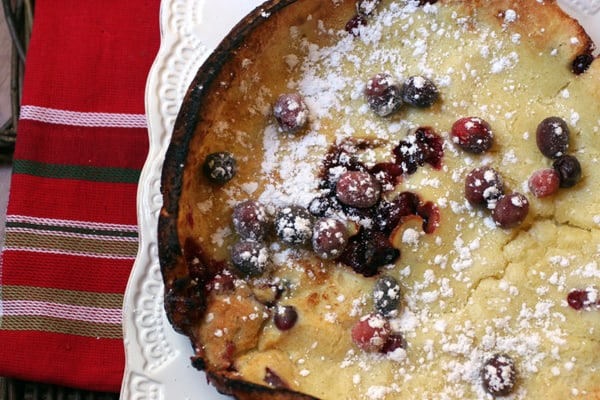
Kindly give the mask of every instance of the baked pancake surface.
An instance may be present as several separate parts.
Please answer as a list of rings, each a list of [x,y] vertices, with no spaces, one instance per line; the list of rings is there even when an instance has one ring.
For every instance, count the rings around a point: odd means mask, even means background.
[[[514,398],[600,398],[597,369],[600,365],[600,269],[597,264],[600,243],[597,164],[600,147],[600,63],[592,61],[592,43],[580,26],[550,1],[439,1],[434,4],[398,1],[365,2],[302,0],[270,3],[246,20],[199,71],[181,110],[163,170],[164,205],[159,226],[160,256],[166,288],[165,304],[172,324],[191,339],[197,354],[193,364],[205,371],[219,390],[245,398],[303,398],[297,392],[322,399],[482,398],[505,395]],[[323,217],[343,223],[339,249],[315,241]],[[265,210],[256,229],[239,205],[249,201]],[[565,124],[546,135],[543,120],[553,118]],[[277,110],[282,93],[295,100]],[[530,183],[540,169],[551,177]],[[390,95],[386,83],[398,88],[399,96]],[[473,191],[485,200],[475,205]],[[489,171],[474,179],[473,170]],[[481,137],[468,132],[475,125]]]

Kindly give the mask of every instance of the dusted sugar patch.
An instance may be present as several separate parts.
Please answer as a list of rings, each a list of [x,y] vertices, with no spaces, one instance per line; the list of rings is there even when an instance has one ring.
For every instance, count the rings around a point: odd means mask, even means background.
[[[200,69],[182,105],[163,170],[163,204],[159,228],[159,254],[165,285],[165,307],[171,324],[192,340],[194,366],[204,371],[220,392],[240,398],[304,399],[517,399],[560,398],[599,399],[600,333],[600,228],[598,163],[600,159],[600,63],[593,57],[594,45],[581,27],[552,1],[508,1],[300,0],[268,2],[240,24]]]

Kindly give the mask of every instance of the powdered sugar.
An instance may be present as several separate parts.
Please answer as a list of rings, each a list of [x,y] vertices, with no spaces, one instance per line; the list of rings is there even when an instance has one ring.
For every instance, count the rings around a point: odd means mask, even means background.
[[[510,30],[522,19],[515,9],[504,10],[499,25],[473,28],[478,22],[458,7],[449,20],[428,21],[425,17],[438,14],[441,6],[428,4],[422,7],[412,2],[395,2],[376,13],[356,38],[318,22],[319,32],[337,39],[331,46],[320,46],[302,37],[300,31],[291,27],[299,54],[287,54],[283,61],[291,73],[286,87],[301,94],[308,108],[308,128],[299,134],[285,135],[273,122],[262,133],[261,183],[244,182],[237,187],[250,196],[260,193],[259,200],[272,206],[307,205],[322,193],[319,184],[320,163],[329,146],[339,145],[349,138],[361,138],[367,143],[377,143],[367,150],[352,149],[351,154],[365,160],[367,166],[393,157],[393,149],[399,140],[414,141],[414,129],[422,124],[430,124],[447,139],[447,122],[439,122],[442,114],[480,113],[506,131],[512,129],[512,119],[524,118],[518,106],[489,100],[497,95],[485,86],[486,79],[501,81],[500,92],[515,93],[524,89],[510,74],[522,63],[519,47],[526,38]],[[501,352],[517,354],[520,378],[528,379],[546,368],[550,359],[562,362],[551,365],[550,373],[557,377],[576,366],[576,361],[563,362],[561,355],[568,333],[564,328],[565,304],[549,296],[566,292],[573,279],[600,279],[600,270],[596,262],[581,262],[564,255],[550,255],[544,261],[547,272],[539,272],[537,267],[517,275],[501,251],[515,237],[501,231],[484,212],[471,206],[453,192],[459,190],[467,170],[479,164],[531,167],[536,160],[524,159],[519,147],[530,142],[528,133],[513,132],[521,141],[515,144],[502,142],[491,155],[480,157],[465,156],[447,140],[444,147],[450,167],[444,169],[422,168],[414,177],[402,175],[398,191],[412,189],[441,208],[443,221],[452,221],[453,227],[443,226],[437,241],[415,226],[403,230],[400,242],[402,257],[398,265],[382,267],[382,272],[402,278],[404,297],[401,313],[390,321],[393,332],[402,332],[412,344],[406,349],[399,349],[380,359],[396,362],[391,368],[397,382],[389,385],[370,384],[362,389],[364,398],[377,399],[392,398],[403,390],[401,381],[434,370],[436,380],[447,382],[438,398],[485,398],[481,383],[481,364],[490,354]],[[418,72],[436,82],[445,97],[433,117],[425,112],[410,111],[388,119],[375,119],[364,100],[365,80],[375,72],[384,71],[399,79]],[[346,317],[358,318],[370,312],[369,295],[335,294],[339,302],[347,304],[344,312],[328,310],[320,315],[323,322],[333,325],[344,323]],[[306,255],[303,249],[280,249],[273,251],[272,260],[277,266],[302,271],[296,260]],[[454,84],[475,94],[469,97],[473,104],[459,97],[449,97]],[[340,364],[341,368],[350,368],[366,359],[350,352]],[[564,108],[571,126],[577,126],[583,118],[576,109]],[[213,232],[212,242],[221,246],[229,232],[224,229]],[[329,169],[331,181],[336,182],[348,169],[342,166]],[[359,373],[353,373],[351,382],[360,387],[371,380]],[[262,100],[268,97],[266,91],[252,107],[268,115]],[[571,89],[561,88],[557,96],[566,102],[571,98]],[[523,282],[532,277],[543,281],[532,288],[524,287]],[[311,369],[303,368],[295,372],[303,378],[312,378]],[[207,201],[196,204],[198,209],[206,211],[213,205]],[[357,220],[367,229],[372,221],[360,215]],[[520,387],[513,397],[527,399],[527,392]],[[393,197],[395,186],[384,187],[385,196]],[[441,40],[448,42],[448,51],[435,46]],[[315,271],[307,269],[307,279],[317,280]],[[510,189],[516,189],[520,183],[509,177]],[[321,271],[342,266],[325,265]]]

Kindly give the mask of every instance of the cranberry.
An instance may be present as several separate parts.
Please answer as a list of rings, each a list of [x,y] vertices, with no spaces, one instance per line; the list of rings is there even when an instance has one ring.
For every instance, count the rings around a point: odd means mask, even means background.
[[[415,193],[405,191],[398,194],[398,196],[390,201],[383,199],[379,202],[374,210],[373,217],[373,228],[381,232],[389,235],[397,225],[401,222],[404,217],[412,215],[418,215],[422,217],[424,221],[424,229],[426,233],[432,233],[439,224],[439,208],[432,202],[422,203],[421,198]]]
[[[398,349],[402,349],[406,348],[406,342],[404,338],[401,334],[397,333],[393,333],[389,335],[389,336],[386,342],[380,352],[385,354],[393,352]]]
[[[293,245],[304,245],[309,243],[312,237],[313,229],[313,218],[306,208],[295,205],[290,205],[279,210],[275,217],[275,228],[277,236],[285,243]]]
[[[453,124],[451,131],[452,141],[465,151],[477,154],[483,153],[489,150],[493,144],[493,132],[489,123],[482,119],[477,117],[466,117],[460,119]]]
[[[221,294],[231,292],[235,289],[235,277],[229,270],[224,270],[222,273],[215,275],[213,279],[206,283],[207,290],[211,293]]]
[[[231,251],[232,264],[244,275],[252,277],[258,276],[264,273],[269,263],[269,256],[267,248],[258,242],[250,241],[241,241],[233,244]]]
[[[366,26],[367,26],[367,21],[364,15],[360,14],[358,14],[353,17],[346,23],[345,30],[350,34],[356,37],[360,36],[360,28]]]
[[[370,314],[361,318],[353,327],[351,333],[353,341],[358,347],[367,352],[378,352],[382,350],[388,340],[391,333],[389,323],[386,318],[379,314]]]
[[[387,235],[380,232],[372,231],[363,229],[356,235],[350,238],[349,242],[339,260],[344,264],[350,267],[356,272],[368,277],[376,275],[379,267],[393,263],[400,255],[400,251],[393,247]]]
[[[555,160],[552,165],[558,174],[560,179],[560,188],[568,188],[572,187],[578,183],[581,179],[582,175],[582,171],[581,166],[578,160],[575,156],[569,155],[563,155]]]
[[[367,102],[371,109],[380,117],[387,117],[399,110],[402,105],[402,92],[400,87],[395,82],[391,75],[384,73],[380,73],[371,78],[367,83],[365,91]]]
[[[288,305],[284,306],[280,305],[276,307],[276,310],[273,319],[275,325],[278,329],[283,331],[288,330],[294,327],[298,319],[298,315],[294,306]]]
[[[436,169],[440,169],[443,155],[443,142],[440,136],[435,133],[432,128],[426,127],[420,127],[414,133],[403,140],[393,150],[396,159],[395,161],[406,174],[413,174],[417,171],[418,167],[429,164]]]
[[[277,100],[274,107],[274,115],[281,128],[284,132],[293,133],[297,132],[304,128],[308,120],[308,109],[301,96],[295,93],[281,94]]]
[[[334,213],[342,208],[341,204],[338,199],[334,196],[328,196],[324,195],[324,196],[314,198],[309,204],[308,209],[310,213],[318,217],[322,217],[330,215]]]
[[[271,369],[267,367],[265,369],[265,373],[264,382],[268,385],[275,388],[289,388],[289,385],[275,372]]]
[[[406,103],[419,108],[425,108],[430,107],[438,100],[439,92],[437,88],[433,82],[427,78],[420,76],[411,76],[403,83],[402,90],[402,100]]]
[[[242,238],[253,240],[263,240],[267,235],[269,233],[271,221],[264,205],[254,200],[247,200],[235,205],[233,212],[233,224],[236,231]]]
[[[525,219],[529,211],[529,203],[526,197],[522,194],[515,192],[501,197],[497,202],[495,207],[492,211],[492,218],[499,227],[508,229],[520,225]]]
[[[466,177],[465,182],[465,196],[471,205],[483,205],[492,208],[494,207],[497,200],[504,195],[504,186],[503,181],[499,173],[494,168],[486,166],[473,169]]]
[[[547,197],[555,193],[559,189],[560,183],[560,177],[554,168],[543,168],[535,171],[530,177],[528,183],[529,189],[535,197],[540,198]]]
[[[597,291],[593,291],[577,289],[574,289],[568,293],[567,297],[567,301],[570,307],[576,310],[581,310],[585,308],[588,308],[594,305],[600,307],[600,297],[599,299]]]
[[[439,208],[436,203],[429,201],[423,204],[419,205],[417,212],[418,216],[422,217],[423,221],[423,229],[426,234],[430,234],[434,232],[439,226],[441,218]]]
[[[577,75],[584,73],[590,66],[594,60],[594,55],[587,53],[576,56],[572,63],[571,71]]]
[[[400,286],[394,277],[387,275],[378,279],[375,284],[373,291],[373,300],[376,311],[386,317],[392,317],[397,315],[400,303],[401,295]]]
[[[387,234],[391,234],[393,230],[398,224],[402,216],[411,214],[409,213],[405,214],[400,204],[400,200],[398,197],[390,201],[383,199],[378,203],[374,211],[374,228]]]
[[[203,173],[211,182],[222,184],[227,182],[235,176],[237,169],[236,161],[232,154],[228,152],[216,152],[208,155],[203,164]]]
[[[495,354],[487,360],[486,360],[482,368],[481,375],[484,388],[488,393],[494,396],[505,396],[511,393],[514,389],[516,382],[516,368],[513,360],[508,354]]]
[[[320,218],[314,225],[312,240],[313,250],[317,256],[323,259],[335,259],[341,256],[341,255],[348,243],[348,231],[346,225],[340,220],[333,218]]]
[[[358,160],[356,156],[341,148],[334,145],[331,150],[328,152],[323,161],[323,168],[321,174],[323,178],[318,187],[327,191],[335,191],[335,185],[341,171],[357,171],[366,172],[368,169],[365,164]]]
[[[549,117],[541,121],[536,130],[536,142],[539,149],[543,155],[549,158],[554,159],[566,153],[569,144],[570,136],[570,130],[566,122],[562,119],[558,117]]]
[[[381,1],[382,0],[358,0],[356,3],[356,7],[357,13],[364,16],[368,16],[374,13],[376,10]]]
[[[374,165],[369,171],[381,184],[382,188],[386,188],[386,190],[392,190],[399,181],[399,177],[401,177],[404,171],[400,166],[393,162],[379,162]]]
[[[381,193],[381,186],[374,176],[367,172],[353,171],[348,171],[341,175],[336,186],[336,195],[340,202],[346,205],[359,208],[368,208],[376,204],[380,197]]]
[[[412,215],[417,214],[419,205],[421,204],[421,200],[419,196],[412,192],[405,191],[400,193],[397,198],[398,205],[401,210],[401,215]]]

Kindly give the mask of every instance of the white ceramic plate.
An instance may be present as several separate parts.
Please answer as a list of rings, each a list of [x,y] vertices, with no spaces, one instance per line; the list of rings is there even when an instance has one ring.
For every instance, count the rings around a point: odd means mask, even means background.
[[[207,384],[204,375],[192,367],[189,358],[193,354],[189,339],[174,332],[166,318],[163,308],[163,289],[158,260],[156,229],[162,199],[160,195],[160,174],[165,153],[178,110],[188,87],[197,70],[209,54],[236,23],[254,8],[262,4],[262,0],[162,0],[160,15],[161,46],[148,78],[146,90],[146,111],[148,122],[150,144],[148,157],[140,178],[137,209],[140,232],[139,252],[126,289],[123,316],[126,366],[120,398],[142,400],[185,399],[218,400],[228,398],[217,393],[215,389]],[[561,6],[580,21],[594,40],[600,45],[600,0],[560,0]]]

